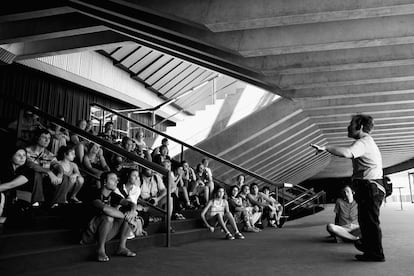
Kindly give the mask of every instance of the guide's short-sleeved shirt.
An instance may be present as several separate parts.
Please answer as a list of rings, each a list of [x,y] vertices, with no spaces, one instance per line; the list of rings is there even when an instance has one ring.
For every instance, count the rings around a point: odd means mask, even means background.
[[[382,159],[380,151],[375,142],[371,136],[367,135],[357,140],[351,145],[350,149],[353,156],[352,160],[353,166],[353,179],[381,179],[383,175],[382,166]]]

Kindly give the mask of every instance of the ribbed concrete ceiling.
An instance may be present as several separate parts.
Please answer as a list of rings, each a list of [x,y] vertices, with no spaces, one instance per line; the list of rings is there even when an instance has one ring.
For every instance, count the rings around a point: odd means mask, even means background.
[[[125,46],[100,50],[99,52],[110,58],[114,61],[114,65],[128,72],[132,78],[144,84],[147,88],[151,90],[166,101],[173,100],[176,107],[193,115],[197,110],[204,109],[206,105],[214,103],[214,96],[234,90],[238,87],[243,85],[240,81],[189,62],[136,43]]]
[[[284,105],[291,105],[295,107],[292,112],[300,111],[300,116],[289,116],[285,114],[286,119],[280,118],[284,123],[275,123],[267,138],[269,142],[283,144],[286,152],[273,151],[258,147],[249,153],[265,160],[280,158],[281,166],[271,165],[262,171],[249,162],[249,158],[243,159],[240,152],[227,153],[217,150],[218,154],[278,181],[299,182],[307,178],[349,176],[350,166],[348,161],[323,155],[316,156],[307,146],[311,141],[344,145],[352,141],[346,138],[346,127],[353,113],[369,113],[375,118],[376,126],[373,135],[383,153],[384,165],[390,167],[414,157],[414,46],[414,2],[406,0],[368,0],[350,1],[328,0],[293,0],[287,1],[249,0],[219,0],[205,1],[183,0],[170,1],[152,0],[70,0],[66,1],[38,1],[34,4],[12,2],[20,6],[13,10],[4,9],[0,10],[0,42],[2,49],[0,55],[4,62],[60,53],[105,48],[115,50],[117,42],[133,41],[140,45],[259,86],[286,98]],[[244,151],[253,147],[241,138],[236,144]],[[287,128],[286,122],[292,135],[290,140],[279,135]],[[143,73],[142,68],[128,67],[135,73]],[[311,126],[315,133],[303,131],[306,126]],[[171,90],[165,94],[176,95],[177,91]],[[106,52],[112,56],[117,52]],[[132,61],[125,59],[124,63]]]

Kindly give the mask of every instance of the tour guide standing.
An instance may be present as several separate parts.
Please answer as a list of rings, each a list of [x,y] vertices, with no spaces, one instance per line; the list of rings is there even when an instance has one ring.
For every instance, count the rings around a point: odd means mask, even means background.
[[[358,250],[362,251],[364,254],[355,256],[358,261],[374,261],[381,262],[385,261],[382,245],[382,236],[379,219],[379,211],[385,192],[382,181],[383,174],[381,153],[373,139],[369,134],[374,126],[372,117],[367,115],[354,115],[348,127],[348,137],[356,140],[353,144],[347,147],[341,147],[329,145],[321,146],[314,144],[310,144],[319,152],[326,151],[337,156],[352,159],[353,169],[353,187],[355,191],[355,198],[358,204],[358,221],[360,226],[362,238],[361,241],[357,241],[355,244]]]

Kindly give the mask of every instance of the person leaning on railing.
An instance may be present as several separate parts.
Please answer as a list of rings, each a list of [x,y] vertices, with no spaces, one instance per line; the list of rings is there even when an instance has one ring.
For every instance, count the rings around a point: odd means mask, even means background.
[[[88,153],[84,156],[83,161],[83,168],[95,177],[87,177],[87,183],[93,183],[94,181],[96,188],[101,189],[99,180],[102,173],[110,171],[110,169],[107,163],[103,154],[103,151],[99,145],[95,143],[91,142],[88,146]]]

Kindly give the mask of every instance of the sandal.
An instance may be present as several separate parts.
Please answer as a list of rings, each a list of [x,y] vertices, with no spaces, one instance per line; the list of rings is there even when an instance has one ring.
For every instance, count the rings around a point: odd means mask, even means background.
[[[109,257],[104,253],[97,253],[97,261],[102,262],[107,262],[109,261]]]
[[[71,203],[78,204],[82,203],[82,201],[76,198],[72,198],[70,199]]]
[[[136,253],[132,251],[127,248],[123,248],[125,249],[120,249],[117,251],[117,255],[121,256],[130,257],[135,257],[136,255]]]

